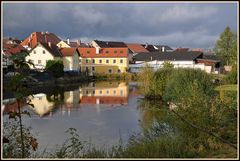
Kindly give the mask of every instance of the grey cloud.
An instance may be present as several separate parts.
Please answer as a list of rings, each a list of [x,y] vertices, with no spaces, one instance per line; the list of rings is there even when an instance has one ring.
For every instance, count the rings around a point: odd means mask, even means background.
[[[220,33],[223,31],[226,26],[230,26],[232,29],[237,30],[237,4],[225,3],[168,3],[83,3],[85,4],[77,3],[25,3],[19,4],[9,3],[3,5],[3,28],[4,36],[16,36],[22,39],[29,35],[32,31],[47,31],[52,32],[63,38],[80,39],[87,41],[94,39],[113,40],[120,41],[145,43],[146,41],[150,43],[163,43],[175,46],[200,47],[206,47],[213,46]]]

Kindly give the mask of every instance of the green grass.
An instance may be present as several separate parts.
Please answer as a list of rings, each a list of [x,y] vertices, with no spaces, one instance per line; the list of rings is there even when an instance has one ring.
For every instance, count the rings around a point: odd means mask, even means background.
[[[219,90],[230,91],[237,91],[237,84],[230,84],[226,85],[222,85],[215,88],[215,90],[221,91]]]

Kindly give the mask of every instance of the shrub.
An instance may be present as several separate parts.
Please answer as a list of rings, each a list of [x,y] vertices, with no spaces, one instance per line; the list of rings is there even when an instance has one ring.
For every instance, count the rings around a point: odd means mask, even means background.
[[[46,64],[45,70],[46,70],[52,73],[54,76],[55,77],[57,78],[63,76],[64,74],[64,70],[63,72],[64,67],[63,62],[60,60],[48,60]]]

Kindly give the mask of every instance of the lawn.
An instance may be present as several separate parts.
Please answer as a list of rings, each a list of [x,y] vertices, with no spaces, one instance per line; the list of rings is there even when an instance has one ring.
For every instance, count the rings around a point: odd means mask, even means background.
[[[222,85],[215,88],[217,90],[231,91],[237,91],[238,87],[238,85],[236,84],[229,84],[227,85]]]

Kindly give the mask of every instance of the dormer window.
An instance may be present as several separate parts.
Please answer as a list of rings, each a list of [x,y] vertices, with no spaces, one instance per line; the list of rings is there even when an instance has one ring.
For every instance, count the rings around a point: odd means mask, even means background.
[[[122,49],[120,52],[121,53],[123,53]]]
[[[34,54],[36,54],[36,51],[34,51]]]
[[[106,53],[107,54],[110,52],[107,50]]]
[[[116,54],[117,52],[115,49],[114,53]]]

